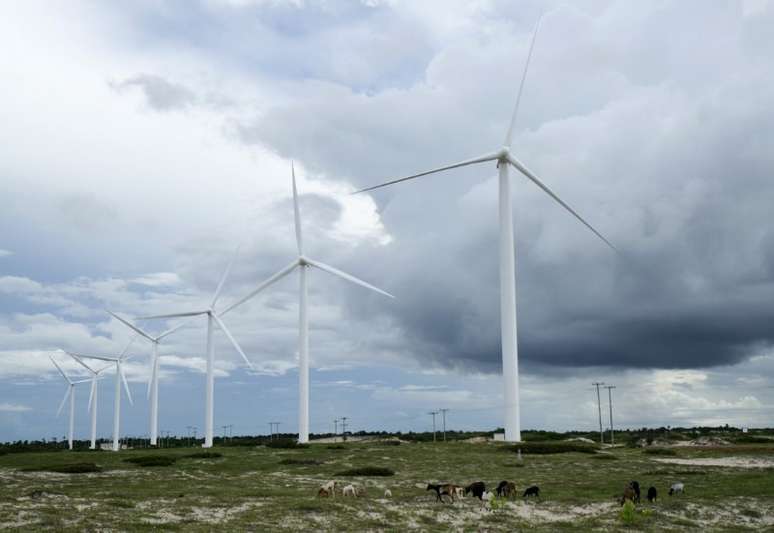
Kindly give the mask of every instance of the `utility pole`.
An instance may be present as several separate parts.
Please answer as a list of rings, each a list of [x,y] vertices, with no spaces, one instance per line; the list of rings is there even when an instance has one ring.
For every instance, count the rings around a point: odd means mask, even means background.
[[[612,395],[612,389],[617,388],[614,386],[605,386],[606,389],[608,389],[609,397],[609,403],[610,425],[610,445],[614,444],[614,435],[613,418]]]
[[[198,428],[195,426],[192,427],[193,437],[193,442],[194,446],[196,446],[197,438],[197,432]]]
[[[436,418],[435,418],[438,413],[437,411],[432,411],[427,414],[432,415],[433,419],[433,442],[436,442]]]
[[[274,440],[275,431],[274,429],[276,425],[276,433],[279,434],[279,428],[280,422],[269,422],[270,428],[270,434],[271,432],[270,440]]]
[[[221,425],[223,432],[222,441],[224,446],[226,442],[226,431],[229,426],[228,425],[224,425],[222,427]]]
[[[187,432],[187,442],[188,446],[191,446],[191,435],[193,427],[193,426],[188,425],[190,426],[186,426]]]
[[[338,426],[338,419],[334,419],[334,443],[337,442]]]
[[[346,440],[346,428],[347,424],[346,422],[348,418],[349,417],[343,417],[341,418],[342,428],[342,432],[343,440]]]
[[[446,416],[446,412],[450,410],[447,408],[442,408],[438,410],[441,412],[442,416],[443,437],[443,441],[446,442],[446,422],[445,420]]]
[[[596,382],[591,384],[596,387],[597,396],[598,400],[599,423],[600,437],[600,443],[604,442],[603,436],[603,432],[601,412],[600,386],[604,386],[604,382]]]

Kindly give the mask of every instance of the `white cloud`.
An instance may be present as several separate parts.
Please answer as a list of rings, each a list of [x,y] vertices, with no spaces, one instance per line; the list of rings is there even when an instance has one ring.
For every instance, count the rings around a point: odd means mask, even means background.
[[[25,412],[32,411],[32,408],[28,406],[5,402],[7,403],[0,403],[0,412]]]
[[[6,257],[10,256],[14,254],[14,252],[7,250],[4,249],[0,249],[0,258]]]

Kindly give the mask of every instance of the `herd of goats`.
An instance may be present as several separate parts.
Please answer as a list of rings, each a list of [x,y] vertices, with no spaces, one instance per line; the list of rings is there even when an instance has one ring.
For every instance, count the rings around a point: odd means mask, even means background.
[[[450,499],[451,503],[468,495],[478,498],[487,507],[494,498],[501,498],[506,499],[518,497],[515,483],[503,480],[497,486],[494,493],[486,489],[486,484],[481,480],[464,487],[450,483],[442,484],[427,483],[426,490],[436,492],[436,500],[445,504],[444,496]],[[638,481],[630,481],[625,487],[619,502],[622,506],[628,501],[636,504],[640,502],[640,485]],[[318,497],[336,497],[336,480],[326,482],[318,489]],[[359,485],[349,484],[342,488],[341,492],[344,497],[357,497],[365,494],[365,489]],[[536,485],[531,485],[524,490],[522,498],[534,497],[540,499],[540,488]],[[684,483],[679,482],[671,485],[668,494],[671,495],[684,493]],[[656,487],[652,486],[648,489],[646,497],[650,503],[655,503],[658,495]],[[384,498],[392,497],[391,489],[385,489]]]

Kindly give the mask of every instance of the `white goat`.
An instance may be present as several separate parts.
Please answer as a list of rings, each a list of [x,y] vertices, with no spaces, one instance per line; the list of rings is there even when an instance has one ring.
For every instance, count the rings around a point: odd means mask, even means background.
[[[331,497],[335,497],[335,486],[336,482],[335,480],[331,480],[322,485],[321,488],[328,492],[328,493]]]
[[[674,494],[680,493],[684,493],[684,483],[680,482],[671,485],[669,492],[670,496]]]
[[[390,498],[392,497],[392,493],[391,493],[390,489],[386,489],[384,493],[384,498]]]
[[[342,494],[345,498],[347,496],[356,497],[357,495],[355,487],[351,484],[346,486],[342,489]]]

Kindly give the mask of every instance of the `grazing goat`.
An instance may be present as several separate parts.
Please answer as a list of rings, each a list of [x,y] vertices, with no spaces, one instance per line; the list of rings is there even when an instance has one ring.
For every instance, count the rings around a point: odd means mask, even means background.
[[[331,495],[330,494],[327,489],[320,487],[322,488],[319,488],[317,496],[320,497],[328,497]]]
[[[633,503],[636,495],[634,490],[631,485],[632,484],[627,484],[625,488],[622,496],[619,501],[622,507],[628,499],[630,501]]]
[[[331,480],[322,485],[321,488],[328,492],[328,493],[331,497],[335,497],[335,486],[336,482],[335,480]]]
[[[534,496],[539,498],[540,496],[540,490],[538,486],[536,485],[532,485],[525,490],[522,497],[525,498],[529,496]]]
[[[437,495],[437,501],[443,502],[442,496],[445,495],[451,498],[453,504],[456,492],[457,486],[452,484],[428,484],[425,490],[434,490]]]
[[[669,492],[670,496],[674,494],[680,493],[684,493],[684,483],[680,482],[671,485]]]
[[[345,497],[349,496],[354,497],[358,496],[357,495],[356,490],[354,486],[350,484],[350,485],[345,486],[342,490],[342,495]]]
[[[465,487],[464,491],[465,495],[472,493],[473,495],[481,500],[484,493],[486,489],[484,482],[480,481],[471,484]]]
[[[455,486],[455,490],[454,491],[458,500],[464,498],[464,488],[459,486]]]
[[[506,481],[501,481],[496,488],[496,492],[497,496],[504,497],[516,496],[516,488],[515,483]]]
[[[392,493],[391,493],[390,489],[386,489],[384,493],[384,498],[390,498],[392,497]]]
[[[650,503],[655,503],[655,502],[657,498],[657,491],[655,487],[651,486],[648,490],[647,494],[647,498]]]
[[[636,481],[632,481],[631,480],[630,485],[634,491],[635,495],[634,503],[640,503],[640,499],[641,493],[639,483]]]

